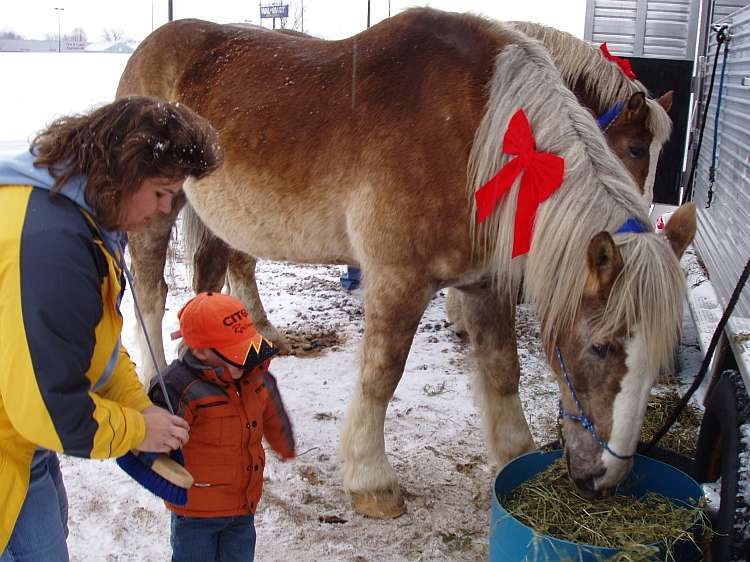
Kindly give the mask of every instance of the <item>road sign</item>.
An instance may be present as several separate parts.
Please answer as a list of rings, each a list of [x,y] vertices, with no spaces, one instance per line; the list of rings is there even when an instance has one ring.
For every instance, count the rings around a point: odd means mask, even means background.
[[[289,10],[289,5],[282,5],[274,5],[260,6],[260,18],[287,18]]]

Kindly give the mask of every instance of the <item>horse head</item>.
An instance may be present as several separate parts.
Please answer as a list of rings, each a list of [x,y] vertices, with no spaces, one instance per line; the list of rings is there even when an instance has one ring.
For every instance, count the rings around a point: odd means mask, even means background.
[[[664,302],[663,295],[649,295],[658,287],[652,276],[636,263],[644,251],[658,254],[668,275],[679,274],[678,259],[693,238],[696,227],[696,213],[694,204],[686,204],[679,208],[665,229],[664,234],[640,233],[611,236],[607,231],[600,232],[591,239],[587,251],[585,289],[570,329],[558,334],[555,347],[548,352],[561,392],[560,412],[569,474],[580,490],[590,495],[606,495],[625,478],[632,465],[632,456],[637,446],[648,397],[660,368],[673,352],[676,329],[681,320],[681,307],[663,305],[655,310],[644,310],[642,299],[653,304]],[[640,236],[654,239],[635,248],[630,246]],[[653,326],[644,326],[645,322],[655,323],[667,333],[654,333]]]
[[[670,127],[664,114],[671,108],[673,92],[669,91],[657,99],[647,99],[644,92],[635,92],[623,103],[620,111],[605,127],[605,134],[608,145],[621,161],[632,176],[648,201],[652,199],[656,166],[660,152],[668,134],[662,133],[658,129]]]
[[[629,171],[648,202],[652,200],[656,165],[661,150],[671,133],[671,121],[668,115],[672,102],[673,91],[668,92],[656,99],[647,98],[647,88],[630,74],[626,74],[613,56],[605,56],[599,46],[590,44],[566,32],[532,22],[510,22],[512,27],[541,42],[550,55],[566,84],[582,105],[589,109],[599,121],[609,146]]]

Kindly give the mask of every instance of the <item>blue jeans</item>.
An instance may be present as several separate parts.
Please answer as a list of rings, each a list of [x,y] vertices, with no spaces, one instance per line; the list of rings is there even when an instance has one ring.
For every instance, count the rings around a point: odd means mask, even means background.
[[[29,489],[5,551],[0,556],[0,562],[65,562],[69,560],[66,539],[68,533],[67,522],[68,508],[67,497],[57,455],[48,451],[37,451],[32,462]]]
[[[256,537],[253,515],[226,517],[201,518],[181,516],[171,513],[171,530],[172,562],[252,562],[254,558]]]
[[[361,272],[360,268],[349,266],[347,266],[346,270],[346,274],[340,277],[340,281],[343,288],[347,290],[355,290],[360,287],[361,279]]]

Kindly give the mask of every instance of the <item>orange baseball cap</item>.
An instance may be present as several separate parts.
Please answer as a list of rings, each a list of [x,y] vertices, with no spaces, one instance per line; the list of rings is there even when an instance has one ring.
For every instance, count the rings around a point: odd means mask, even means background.
[[[182,338],[189,348],[208,348],[215,352],[224,360],[238,368],[251,369],[277,353],[279,349],[258,332],[245,306],[239,299],[222,293],[204,292],[197,295],[187,302],[178,313],[180,330],[172,334],[172,339]]]

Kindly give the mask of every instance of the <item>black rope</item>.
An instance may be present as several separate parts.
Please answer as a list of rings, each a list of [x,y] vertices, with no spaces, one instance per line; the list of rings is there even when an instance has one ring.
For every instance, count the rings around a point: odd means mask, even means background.
[[[712,202],[714,191],[714,187],[716,175],[716,167],[718,140],[719,122],[726,67],[729,48],[729,41],[726,37],[726,33],[723,27],[718,33],[724,32],[725,37],[724,42],[724,46],[722,68],[715,113],[711,162],[709,170],[709,188],[707,194],[706,208],[710,207]]]
[[[714,86],[717,65],[722,44],[727,40],[726,30],[728,26],[724,25],[717,31],[717,43],[710,83],[699,132],[697,146],[692,159],[690,173],[681,204],[693,199],[693,184],[703,139],[708,113],[710,103]]]
[[[720,339],[726,324],[734,309],[750,273],[750,260],[749,258],[741,274],[725,310],[714,332],[709,346],[698,373],[691,386],[675,408],[672,413],[662,427],[645,447],[644,452],[649,452],[669,430],[680,415],[691,398],[703,381],[708,370],[712,357]]]

